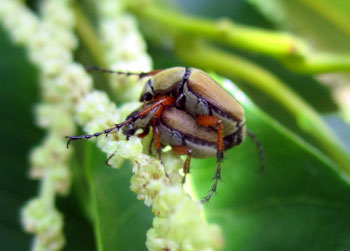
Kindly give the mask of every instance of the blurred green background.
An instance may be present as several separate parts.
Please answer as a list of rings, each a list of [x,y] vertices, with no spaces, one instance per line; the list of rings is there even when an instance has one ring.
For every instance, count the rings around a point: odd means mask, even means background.
[[[205,208],[208,221],[221,224],[226,240],[225,250],[350,250],[350,184],[341,177],[337,164],[313,136],[306,132],[297,119],[267,93],[239,77],[229,76],[251,99],[257,106],[246,106],[248,127],[258,135],[266,150],[266,170],[262,173],[255,173],[259,165],[258,155],[254,143],[248,140],[244,145],[228,152],[223,168],[223,181],[219,185],[219,192]],[[32,237],[22,231],[19,220],[19,211],[25,202],[36,195],[39,182],[27,179],[29,166],[28,152],[42,141],[45,132],[34,125],[33,107],[40,101],[39,72],[28,60],[25,48],[12,44],[5,30],[0,27],[0,94],[1,134],[0,217],[0,244],[3,250],[28,250]],[[81,199],[75,192],[80,189],[73,185],[72,193],[67,197],[57,199],[57,206],[64,215],[67,244],[64,250],[96,250],[96,235],[102,235],[102,250],[145,250],[145,234],[152,224],[151,210],[142,204],[129,189],[129,181],[132,174],[128,164],[119,171],[108,169],[104,164],[105,156],[96,149],[93,142],[77,143],[78,152],[90,158],[75,157],[72,163],[72,170],[91,168],[95,181],[101,225],[98,230],[91,223],[82,207]],[[243,25],[278,31],[290,32],[303,38],[316,51],[350,55],[350,0],[297,0],[293,1],[281,0],[222,0],[218,1],[202,0],[179,0],[168,4],[175,5],[180,12],[216,20],[224,17]],[[227,53],[237,55],[264,68],[282,81],[316,111],[340,139],[349,153],[350,147],[350,127],[341,114],[350,111],[350,107],[340,107],[334,89],[341,81],[350,86],[349,70],[321,77],[317,74],[299,73],[276,58],[233,46],[223,45],[216,40],[213,44]],[[176,65],[188,65],[192,62],[175,49],[172,42],[174,34],[167,34],[163,25],[137,12],[136,16],[141,20],[140,28],[145,35],[149,52],[154,62],[154,68],[164,68]],[[193,161],[191,175],[198,197],[204,196],[212,183],[211,178],[215,171],[215,159]],[[82,40],[81,45],[76,52],[76,60],[85,64],[96,64],[96,60]],[[83,10],[89,10],[89,2],[78,1],[78,6]],[[35,10],[39,1],[28,1],[30,7]],[[104,86],[103,80],[99,78],[97,85]],[[208,65],[207,71],[216,71]]]

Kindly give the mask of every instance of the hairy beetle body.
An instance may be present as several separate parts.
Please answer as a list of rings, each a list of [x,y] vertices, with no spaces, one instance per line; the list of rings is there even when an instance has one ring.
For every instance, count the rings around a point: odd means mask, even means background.
[[[81,139],[89,139],[123,128],[123,132],[128,138],[136,134],[138,129],[143,129],[143,133],[136,135],[140,138],[146,136],[151,126],[153,130],[153,136],[151,144],[155,141],[155,147],[161,161],[161,150],[162,146],[170,145],[177,154],[188,155],[184,165],[184,182],[186,175],[190,170],[190,161],[192,157],[199,158],[206,158],[216,155],[218,164],[215,176],[215,182],[210,192],[202,201],[208,201],[216,190],[218,182],[221,177],[221,163],[223,159],[224,151],[242,143],[245,139],[246,133],[253,139],[259,148],[261,160],[261,169],[264,165],[264,153],[262,145],[255,135],[246,130],[244,110],[238,101],[205,72],[195,68],[175,67],[163,70],[156,70],[145,73],[137,73],[113,71],[90,66],[89,70],[97,70],[103,72],[120,74],[128,76],[136,75],[140,78],[149,77],[140,98],[144,105],[129,115],[125,121],[103,131],[88,135],[72,136],[65,136],[68,140],[67,147],[71,141]],[[106,161],[111,158],[113,154]]]

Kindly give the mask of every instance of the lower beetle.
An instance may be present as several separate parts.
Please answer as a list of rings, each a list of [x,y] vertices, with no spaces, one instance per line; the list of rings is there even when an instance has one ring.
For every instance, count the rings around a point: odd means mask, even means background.
[[[217,143],[220,135],[216,129],[200,125],[197,122],[190,114],[173,106],[166,106],[155,124],[154,120],[154,116],[157,111],[157,107],[145,116],[131,122],[123,128],[123,133],[128,137],[133,136],[138,129],[142,129],[145,131],[138,135],[145,136],[149,131],[149,127],[152,126],[154,132],[153,136],[156,143],[156,148],[159,154],[161,147],[169,145],[171,146],[175,153],[188,156],[183,169],[184,175],[183,183],[185,182],[186,174],[189,173],[190,167],[190,162],[192,157],[197,158],[205,158],[217,155],[218,157],[218,150]],[[243,142],[246,132],[246,128],[244,124],[234,133],[228,136],[223,139],[223,150],[229,149]],[[222,158],[218,158],[218,165],[215,177],[215,182],[210,193],[201,201],[203,202],[208,201],[212,195],[216,190],[218,181],[221,176],[221,164]],[[130,115],[130,118],[140,113],[145,108],[141,108]]]

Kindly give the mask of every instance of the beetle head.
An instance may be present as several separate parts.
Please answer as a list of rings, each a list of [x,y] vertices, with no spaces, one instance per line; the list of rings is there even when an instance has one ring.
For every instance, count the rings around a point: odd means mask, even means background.
[[[135,133],[137,129],[136,127],[135,129],[134,123],[130,123],[130,124],[125,125],[122,130],[123,134],[126,135],[127,139],[128,138],[131,136],[135,135]]]
[[[149,79],[145,85],[142,93],[140,99],[141,102],[148,101],[152,100],[155,95],[154,89],[153,88],[152,79]]]

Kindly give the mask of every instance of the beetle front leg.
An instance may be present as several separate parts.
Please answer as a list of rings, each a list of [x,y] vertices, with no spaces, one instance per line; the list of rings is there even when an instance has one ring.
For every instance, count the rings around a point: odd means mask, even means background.
[[[183,170],[184,174],[184,176],[182,180],[182,184],[184,184],[186,180],[186,176],[190,171],[190,163],[192,156],[192,150],[185,146],[181,145],[177,146],[172,146],[172,148],[176,154],[183,155],[187,155],[187,158],[184,164]]]
[[[161,156],[161,148],[162,148],[160,140],[160,135],[158,125],[158,119],[159,118],[155,117],[152,119],[153,135],[153,136],[155,140],[155,144],[158,155],[158,157],[161,163],[163,164]],[[163,165],[165,174],[170,180],[170,178],[166,170],[164,165]]]
[[[111,164],[108,162],[114,157],[115,153],[114,153],[112,154],[106,159],[105,164],[110,167],[111,167]]]
[[[158,155],[160,161],[162,162],[161,155],[161,147],[160,136],[159,129],[157,124],[158,120],[157,122],[158,119],[153,119],[152,121],[153,131],[155,139],[155,144]]]
[[[136,136],[141,139],[145,137],[149,134],[149,127],[148,127],[144,129],[142,133],[137,134]]]

